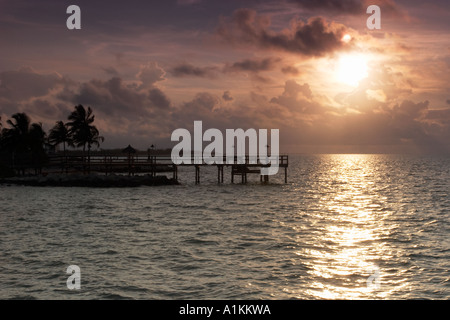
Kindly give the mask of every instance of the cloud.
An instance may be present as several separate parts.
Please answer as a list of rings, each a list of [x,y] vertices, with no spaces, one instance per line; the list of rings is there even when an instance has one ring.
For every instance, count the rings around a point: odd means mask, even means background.
[[[203,0],[177,0],[177,4],[183,6],[192,5],[200,3]]]
[[[371,105],[372,109],[366,108],[361,108],[356,112],[348,112],[345,107],[338,108],[327,105],[326,100],[320,96],[314,94],[307,82],[302,85],[293,80],[287,80],[281,94],[272,98],[259,94],[251,93],[252,104],[258,106],[253,121],[260,124],[268,122],[273,127],[281,128],[282,140],[285,145],[308,146],[304,151],[319,152],[329,152],[331,146],[336,152],[368,150],[366,152],[450,152],[448,138],[450,131],[450,108],[443,110],[432,110],[428,101],[415,102],[407,99],[396,102],[392,100],[385,102],[374,100]]]
[[[403,99],[406,99],[412,92],[411,82],[409,78],[402,73],[396,72],[390,68],[382,65],[381,65],[371,70],[368,77],[360,82],[358,87],[353,92],[340,94],[334,99],[344,106],[351,108],[360,112],[364,110],[374,110],[394,104]]]
[[[402,121],[419,120],[424,118],[428,110],[429,102],[427,101],[416,103],[412,101],[408,100],[404,100],[401,104],[396,104],[392,109],[392,114],[395,119],[399,119]]]
[[[157,82],[164,81],[165,79],[166,72],[155,62],[150,62],[144,65],[141,65],[140,70],[136,76],[141,82],[140,89],[145,89],[152,88]]]
[[[328,110],[320,102],[315,100],[311,89],[308,83],[301,85],[292,79],[285,82],[284,90],[282,94],[269,100],[271,104],[275,104],[284,108],[286,113],[288,112],[287,118],[310,122],[314,115],[323,114]]]
[[[222,99],[225,101],[229,102],[234,100],[234,99],[231,95],[230,91],[225,91],[222,96]]]
[[[61,119],[66,117],[68,115],[64,114],[69,110],[65,104],[59,102],[55,102],[45,99],[37,98],[35,99],[31,99],[31,101],[23,103],[22,107],[22,111],[26,112],[26,113],[35,115],[35,121],[39,121],[51,119]]]
[[[289,0],[287,1],[297,5],[302,8],[312,10],[324,10],[329,11],[334,13],[357,14],[361,14],[365,12],[364,3],[360,0]]]
[[[205,128],[217,128],[221,130],[228,128],[280,128],[282,146],[289,145],[296,146],[296,151],[308,151],[299,147],[306,145],[311,146],[313,151],[328,152],[331,145],[333,151],[351,150],[357,152],[363,150],[374,151],[404,151],[419,150],[425,152],[450,151],[448,139],[450,135],[450,108],[433,110],[429,101],[416,101],[402,96],[406,89],[401,87],[405,82],[405,77],[387,68],[381,68],[371,81],[367,81],[351,94],[344,97],[338,107],[314,91],[310,84],[287,80],[277,94],[251,92],[246,96],[241,94],[236,99],[231,93],[232,88],[220,93],[191,91],[191,97],[181,102],[172,102],[170,89],[155,86],[164,79],[164,71],[154,63],[152,67],[141,67],[138,78],[126,79],[114,76],[108,79],[94,79],[77,83],[52,74],[41,74],[35,71],[32,80],[28,80],[28,85],[35,87],[41,79],[54,79],[36,91],[29,92],[26,100],[14,95],[0,96],[1,112],[25,110],[36,121],[43,121],[48,130],[56,120],[64,120],[74,105],[79,103],[92,107],[96,116],[96,124],[108,141],[104,147],[114,147],[131,143],[138,147],[152,144],[167,145],[171,132],[176,128],[191,128],[194,120],[202,120]],[[240,59],[237,63],[241,69],[264,70],[266,64],[255,65]],[[4,91],[15,92],[23,88],[21,82],[7,80],[8,86],[1,84]],[[29,69],[23,77],[28,77]],[[36,92],[38,96],[28,96]],[[264,59],[252,59],[260,62]]]
[[[285,89],[283,93],[283,96],[295,98],[295,99],[300,95],[308,99],[312,99],[312,92],[309,85],[306,83],[302,85],[300,85],[296,82],[293,80],[287,80],[285,84]]]
[[[165,71],[154,62],[141,66],[136,78],[139,79],[139,83],[125,81],[120,77],[115,76],[107,80],[94,79],[81,83],[76,87],[70,88],[66,88],[58,93],[57,97],[73,104],[80,104],[92,106],[103,113],[109,115],[125,115],[130,118],[137,118],[150,115],[154,116],[162,110],[168,111],[171,106],[171,101],[161,89],[155,86],[156,83],[164,81]]]
[[[41,73],[30,67],[23,67],[17,70],[11,70],[0,72],[0,115],[10,116],[14,113],[19,112],[26,112],[32,115],[36,115],[36,121],[45,121],[46,119],[61,115],[62,111],[67,109],[54,98],[54,94],[76,83],[69,79],[60,75],[56,72],[50,73]]]
[[[284,66],[286,67],[282,67],[281,71],[285,74],[290,74],[294,76],[299,75],[300,73],[300,71],[296,68],[292,66]]]
[[[58,85],[64,85],[69,81],[56,73],[42,74],[29,67],[23,67],[18,70],[4,71],[0,73],[0,98],[15,100],[25,100],[32,97],[37,97],[44,96],[49,93],[49,91]]]
[[[148,98],[152,104],[152,106],[154,106],[159,109],[166,109],[170,108],[171,104],[171,103],[169,99],[163,91],[158,88],[154,88],[149,91],[149,93]]]
[[[288,0],[289,3],[292,3],[301,8],[314,12],[337,14],[348,15],[364,15],[368,6],[373,5],[378,5],[384,14],[395,17],[400,17],[404,18],[408,15],[392,0]]]
[[[254,72],[267,71],[272,70],[281,59],[279,58],[265,58],[263,59],[245,59],[241,61],[236,62],[232,64],[229,64],[224,67],[224,72],[230,72],[243,71]]]
[[[198,67],[188,63],[183,63],[177,65],[170,70],[170,72],[173,76],[178,77],[192,76],[196,77],[207,78],[215,78],[217,75],[218,68],[214,67]]]
[[[231,63],[227,63],[221,68],[214,66],[199,67],[188,63],[179,64],[170,69],[170,73],[175,77],[195,77],[213,79],[217,79],[219,74],[221,73],[225,74],[235,72],[244,72],[251,73],[253,80],[261,82],[269,82],[270,80],[256,73],[273,70],[281,59],[279,58],[269,57],[267,58],[245,59]]]
[[[114,67],[110,66],[108,67],[103,67],[101,68],[107,75],[112,76],[119,76],[119,73]]]
[[[117,76],[105,81],[96,79],[91,80],[80,85],[76,93],[69,99],[72,104],[81,104],[91,106],[95,106],[96,109],[108,114],[126,114],[139,112],[141,114],[145,112],[144,104],[146,100],[146,95],[132,87],[128,87],[124,84],[122,79]]]
[[[298,21],[292,22],[290,29],[286,29],[277,32],[270,29],[271,22],[269,17],[257,15],[256,11],[249,9],[238,9],[233,14],[232,19],[223,19],[218,27],[217,32],[223,39],[231,43],[238,44],[254,45],[264,49],[271,49],[280,50],[292,53],[300,54],[307,57],[318,57],[327,55],[335,51],[346,49],[350,45],[341,41],[343,35],[348,31],[344,25],[333,22],[329,23],[320,17],[311,18],[308,22]]]
[[[199,114],[199,115],[211,112],[216,106],[220,103],[218,98],[214,95],[207,92],[201,92],[196,94],[193,100],[188,102],[183,103],[181,109],[185,111],[188,114]]]
[[[164,91],[155,85],[164,80],[165,71],[155,63],[150,63],[142,66],[136,76],[137,80],[125,80],[117,75],[107,79],[92,79],[82,82],[76,82],[62,77],[55,73],[48,74],[40,73],[30,68],[23,68],[17,71],[7,71],[0,73],[0,115],[10,116],[16,112],[23,111],[28,113],[33,120],[43,122],[48,128],[52,126],[56,120],[65,120],[75,104],[81,104],[92,107],[97,117],[96,122],[102,130],[110,134],[129,132],[132,136],[140,128],[150,128],[153,123],[157,127],[164,127],[170,119],[166,116],[172,111],[172,103]],[[105,68],[105,72],[114,70]],[[142,125],[148,121],[148,125]]]

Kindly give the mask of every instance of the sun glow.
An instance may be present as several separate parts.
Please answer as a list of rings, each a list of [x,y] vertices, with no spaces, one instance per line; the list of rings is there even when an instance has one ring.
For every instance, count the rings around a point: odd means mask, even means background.
[[[337,62],[336,67],[336,77],[338,82],[354,87],[358,86],[360,81],[368,76],[368,56],[361,54],[345,54],[340,56]]]
[[[349,34],[345,34],[342,38],[341,41],[345,42],[346,43],[350,42],[352,39],[352,38]]]

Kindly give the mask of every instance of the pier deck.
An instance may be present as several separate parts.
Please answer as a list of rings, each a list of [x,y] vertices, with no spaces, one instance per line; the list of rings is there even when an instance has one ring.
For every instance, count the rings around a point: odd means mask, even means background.
[[[178,167],[194,167],[195,171],[195,184],[200,183],[200,168],[206,166],[215,166],[217,169],[217,179],[218,183],[224,183],[224,167],[231,167],[231,182],[234,183],[236,176],[240,176],[243,184],[247,183],[247,176],[250,174],[260,174],[260,182],[269,182],[269,176],[265,175],[261,175],[261,169],[269,167],[276,163],[266,164],[257,157],[250,156],[240,157],[235,156],[230,158],[224,155],[222,163],[207,164],[201,159],[192,157],[188,163],[178,164],[174,164],[170,156],[136,155],[102,155],[104,156],[95,155],[91,156],[88,162],[88,158],[78,155],[69,155],[65,156],[57,154],[49,156],[49,163],[47,169],[63,172],[71,172],[75,171],[88,172],[100,172],[106,175],[113,173],[126,173],[130,175],[145,173],[154,176],[159,173],[172,173],[173,179],[178,180]],[[284,168],[284,179],[287,184],[287,170],[289,163],[288,155],[278,155],[278,168]]]

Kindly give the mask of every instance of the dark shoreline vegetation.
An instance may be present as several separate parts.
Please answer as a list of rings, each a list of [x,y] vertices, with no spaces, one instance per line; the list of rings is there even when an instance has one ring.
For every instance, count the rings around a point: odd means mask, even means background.
[[[168,178],[164,176],[146,175],[118,175],[110,173],[110,175],[101,175],[91,171],[91,156],[103,156],[120,154],[121,150],[91,150],[93,146],[99,147],[104,138],[93,124],[95,117],[90,106],[86,109],[81,105],[77,105],[67,118],[69,122],[58,121],[48,134],[43,129],[41,123],[32,123],[27,114],[23,113],[14,113],[6,123],[9,127],[3,127],[0,117],[0,184],[13,184],[33,186],[71,186],[94,187],[125,187],[167,185],[178,184],[177,180]],[[56,155],[63,160],[58,167],[52,166],[50,159]],[[76,166],[71,166],[67,159],[74,156],[78,157],[79,161]],[[152,155],[166,153],[168,150],[152,150]],[[57,145],[62,145],[62,151],[56,151]],[[132,150],[137,154],[142,154],[142,151]],[[67,146],[74,149],[67,151]],[[129,160],[132,155],[128,154]]]

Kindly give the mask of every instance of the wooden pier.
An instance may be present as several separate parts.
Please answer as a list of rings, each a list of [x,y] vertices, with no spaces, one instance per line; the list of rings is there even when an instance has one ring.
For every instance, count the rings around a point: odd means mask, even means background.
[[[248,174],[259,174],[261,183],[266,183],[270,180],[268,175],[261,175],[261,169],[269,167],[275,163],[265,164],[257,157],[239,157],[235,156],[233,160],[228,157],[223,156],[223,164],[208,164],[201,160],[192,158],[190,163],[174,164],[170,156],[134,155],[135,154],[123,155],[96,155],[90,156],[90,161],[86,156],[74,155],[63,156],[63,155],[56,154],[49,157],[49,163],[46,167],[47,171],[60,172],[100,172],[106,175],[114,173],[118,173],[131,175],[140,174],[149,174],[154,177],[159,173],[172,173],[172,178],[178,181],[178,167],[194,167],[195,171],[195,183],[199,184],[201,179],[200,170],[201,167],[210,166],[217,168],[217,183],[224,183],[224,167],[231,167],[231,183],[235,183],[235,178],[240,176],[242,185],[248,182]],[[278,166],[280,171],[284,168],[284,180],[287,184],[287,170],[289,163],[288,155],[280,155],[278,158]]]

